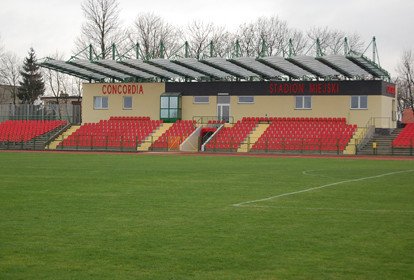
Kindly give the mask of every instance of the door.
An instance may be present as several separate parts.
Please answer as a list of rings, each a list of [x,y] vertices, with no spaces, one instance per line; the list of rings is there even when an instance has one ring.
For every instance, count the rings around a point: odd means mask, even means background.
[[[230,110],[230,105],[228,104],[218,104],[217,107],[217,112],[218,120],[222,121],[229,122]]]
[[[219,93],[217,97],[217,116],[218,120],[222,121],[229,122],[230,116],[230,96],[226,93]]]

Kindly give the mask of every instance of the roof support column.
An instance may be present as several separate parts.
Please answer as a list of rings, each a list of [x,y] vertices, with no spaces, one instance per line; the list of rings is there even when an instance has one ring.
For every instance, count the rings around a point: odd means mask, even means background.
[[[185,41],[185,58],[188,58],[189,56],[189,45],[188,41]]]
[[[93,48],[91,43],[89,46],[89,60],[92,61],[93,59]]]
[[[346,57],[349,53],[349,46],[347,37],[345,37],[344,40],[344,54]]]

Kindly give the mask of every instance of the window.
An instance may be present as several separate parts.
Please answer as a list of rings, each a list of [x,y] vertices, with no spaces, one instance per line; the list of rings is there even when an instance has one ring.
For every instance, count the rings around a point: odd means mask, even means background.
[[[160,107],[160,115],[161,119],[168,119],[169,117],[169,97],[167,96],[161,96]]]
[[[217,104],[230,104],[230,97],[231,96],[222,94],[218,93],[220,94],[217,97]]]
[[[99,96],[95,96],[94,99],[94,109],[108,109],[108,97],[104,96],[104,97]]]
[[[160,104],[162,109],[165,109],[169,108],[169,97],[167,96],[162,96],[161,99],[161,104]]]
[[[169,109],[161,109],[160,111],[160,115],[161,119],[165,119],[169,118]]]
[[[250,104],[254,103],[254,96],[239,96],[238,99],[238,103],[243,103]]]
[[[178,118],[178,109],[170,109],[169,114],[169,118],[174,118],[172,119],[177,118]]]
[[[181,95],[177,93],[165,93],[161,96],[160,101],[160,118],[165,122],[174,122],[177,120],[181,119]]]
[[[194,96],[193,101],[194,104],[205,104],[209,103],[209,96]]]
[[[367,109],[367,96],[351,96],[351,109]]]
[[[169,108],[178,108],[178,97],[176,96],[171,96],[169,102]]]
[[[311,109],[312,107],[311,96],[296,96],[295,109]]]
[[[123,109],[128,109],[126,110],[130,109],[128,110],[132,109],[132,96],[124,96],[123,99]]]

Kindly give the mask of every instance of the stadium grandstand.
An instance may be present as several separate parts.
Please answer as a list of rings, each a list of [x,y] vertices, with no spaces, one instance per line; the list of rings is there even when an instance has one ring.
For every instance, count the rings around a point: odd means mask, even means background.
[[[394,140],[398,133],[396,115],[396,87],[390,80],[390,74],[380,66],[376,56],[371,59],[362,54],[358,54],[345,47],[345,54],[324,55],[318,51],[316,56],[296,55],[291,51],[285,56],[266,56],[264,51],[260,57],[241,57],[235,54],[231,57],[202,56],[199,60],[190,56],[165,58],[161,57],[145,59],[139,47],[135,46],[135,58],[127,54],[119,55],[114,44],[112,48],[113,59],[100,59],[91,46],[84,50],[89,52],[88,59],[78,54],[66,61],[47,58],[38,63],[43,67],[84,79],[81,112],[82,120],[75,123],[70,121],[80,117],[68,117],[71,126],[59,132],[45,147],[50,149],[110,150],[147,151],[158,150],[203,151],[207,152],[294,153],[331,153],[340,154],[371,153],[375,137],[379,131],[388,136],[388,145],[383,153],[394,152]],[[375,37],[372,46],[376,49]],[[405,146],[398,149],[409,149]]]

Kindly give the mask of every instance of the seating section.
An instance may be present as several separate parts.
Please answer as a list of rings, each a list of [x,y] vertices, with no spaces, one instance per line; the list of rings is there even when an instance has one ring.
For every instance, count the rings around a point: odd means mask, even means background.
[[[148,117],[112,117],[108,120],[102,120],[97,123],[86,123],[77,130],[62,142],[58,147],[67,147],[106,148],[116,149],[123,148],[135,148],[139,144],[150,134],[160,126],[162,122],[161,120],[152,120]]]
[[[205,149],[206,151],[213,150],[233,151],[237,149],[243,141],[250,133],[256,126],[260,119],[252,118],[244,118],[236,122],[234,126],[230,127],[225,127],[221,128],[219,132],[206,144]]]
[[[400,148],[409,148],[414,147],[414,123],[408,123],[400,133],[393,141],[392,143],[393,147]]]
[[[195,121],[189,120],[178,120],[165,132],[150,146],[154,149],[178,149],[179,145],[196,129],[195,125]]]
[[[4,122],[0,123],[0,142],[26,142],[31,140],[36,137],[43,135],[56,129],[67,124],[67,121],[57,120],[9,120]]]
[[[348,125],[345,118],[268,118],[259,121],[264,121],[270,123],[267,129],[252,147],[251,151],[276,151],[285,150],[334,151],[343,151],[352,137],[357,128],[356,125]]]
[[[205,127],[201,134],[214,133],[218,126],[224,125],[205,146],[205,151],[236,151],[251,133],[255,130],[259,123],[269,124],[261,127],[266,129],[258,139],[250,139],[251,147],[250,151],[254,152],[281,151],[343,151],[356,131],[356,125],[348,125],[345,118],[298,118],[276,117],[246,117],[236,122],[233,126],[219,121],[210,121],[209,124],[215,127]],[[60,143],[58,148],[115,149],[121,149],[134,150],[150,135],[160,127],[162,120],[152,120],[148,117],[112,117],[108,120],[102,120],[97,123],[86,123]],[[0,142],[26,142],[36,137],[52,131],[68,123],[65,121],[10,120],[0,123]],[[152,144],[151,149],[166,149],[171,150],[178,149],[180,144],[197,128],[194,120],[183,120],[175,123]],[[393,147],[410,148],[414,143],[414,124],[408,124],[393,142]]]

